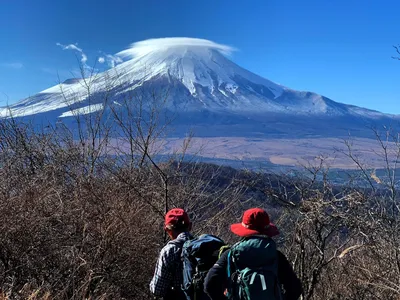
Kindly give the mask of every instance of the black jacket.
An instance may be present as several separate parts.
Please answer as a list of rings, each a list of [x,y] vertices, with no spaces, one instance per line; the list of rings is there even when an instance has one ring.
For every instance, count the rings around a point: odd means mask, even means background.
[[[229,251],[225,251],[217,262],[209,271],[205,279],[204,286],[204,290],[212,300],[224,300],[228,299],[224,296],[224,292],[227,287],[227,272],[228,258],[227,258]],[[301,282],[297,277],[285,256],[279,251],[277,251],[278,257],[278,279],[284,288],[284,300],[297,300],[302,292]]]

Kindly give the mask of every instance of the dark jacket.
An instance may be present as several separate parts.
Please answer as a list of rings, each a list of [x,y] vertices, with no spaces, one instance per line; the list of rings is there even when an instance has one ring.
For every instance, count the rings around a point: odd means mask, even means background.
[[[229,251],[225,251],[215,265],[209,270],[204,283],[204,290],[212,300],[226,300],[224,293],[227,287],[227,275],[228,255]],[[297,277],[285,256],[279,251],[277,251],[278,259],[278,279],[284,288],[284,300],[297,300],[302,292],[301,282]]]

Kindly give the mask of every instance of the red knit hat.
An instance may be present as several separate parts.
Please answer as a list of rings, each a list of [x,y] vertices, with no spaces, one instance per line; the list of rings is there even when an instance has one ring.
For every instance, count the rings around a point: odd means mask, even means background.
[[[233,224],[231,226],[231,230],[233,233],[242,237],[246,237],[252,235],[260,234],[265,235],[272,237],[278,235],[279,231],[276,226],[272,223],[270,221],[268,213],[264,210],[259,208],[251,208],[253,209],[246,210],[243,215],[242,221],[241,223]]]
[[[189,216],[188,215],[183,209],[179,208],[174,208],[167,212],[165,216],[165,226],[170,225],[174,226],[175,227],[184,227],[189,226],[190,222]]]

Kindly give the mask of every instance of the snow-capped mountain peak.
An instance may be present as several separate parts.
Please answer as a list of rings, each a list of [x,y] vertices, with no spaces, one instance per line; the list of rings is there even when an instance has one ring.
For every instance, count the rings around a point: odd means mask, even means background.
[[[227,97],[229,93],[234,94],[240,84],[235,78],[242,77],[254,83],[263,85],[270,88],[276,98],[282,93],[282,87],[247,71],[241,68],[225,57],[230,55],[234,49],[230,47],[214,43],[206,40],[186,38],[164,38],[162,39],[154,39],[133,44],[129,49],[117,53],[122,57],[129,60],[116,67],[117,73],[125,77],[127,81],[149,80],[155,77],[166,76],[178,80],[189,90],[190,94],[194,96],[198,95],[197,87],[208,88],[211,94],[217,91]]]
[[[342,104],[335,102],[315,93],[295,91],[261,77],[239,66],[230,60],[230,55],[236,50],[229,46],[218,44],[208,40],[189,38],[163,38],[143,41],[132,44],[129,48],[116,54],[124,62],[102,73],[97,74],[90,79],[90,92],[88,89],[87,80],[71,79],[19,102],[6,109],[0,109],[0,116],[6,116],[11,112],[15,117],[51,112],[56,112],[57,117],[63,117],[70,116],[71,104],[75,113],[87,114],[102,108],[102,92],[111,91],[112,104],[130,90],[160,87],[169,89],[167,106],[169,110],[192,112],[205,111],[221,113],[248,114],[277,114],[311,116],[363,116],[375,118],[382,117],[381,113]]]

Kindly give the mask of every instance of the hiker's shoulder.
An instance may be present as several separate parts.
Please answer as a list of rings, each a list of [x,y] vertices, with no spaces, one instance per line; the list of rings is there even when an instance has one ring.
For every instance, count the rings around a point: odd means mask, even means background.
[[[175,241],[181,241],[183,242],[193,239],[193,236],[188,232],[183,232],[179,234]]]
[[[231,248],[227,248],[226,251],[225,251],[220,255],[219,260],[221,262],[226,262],[228,258],[228,256],[230,252]]]
[[[279,250],[277,250],[277,256],[279,268],[288,269],[288,268],[291,269],[291,266],[285,254]]]
[[[178,246],[171,241],[170,241],[162,248],[160,252],[160,256],[170,256],[176,252],[178,248]]]
[[[191,238],[193,237],[189,234],[191,233],[184,232],[184,233],[179,234],[177,238],[168,242],[164,247],[163,250],[166,251],[170,251],[176,249],[181,249],[186,241],[193,239]]]

